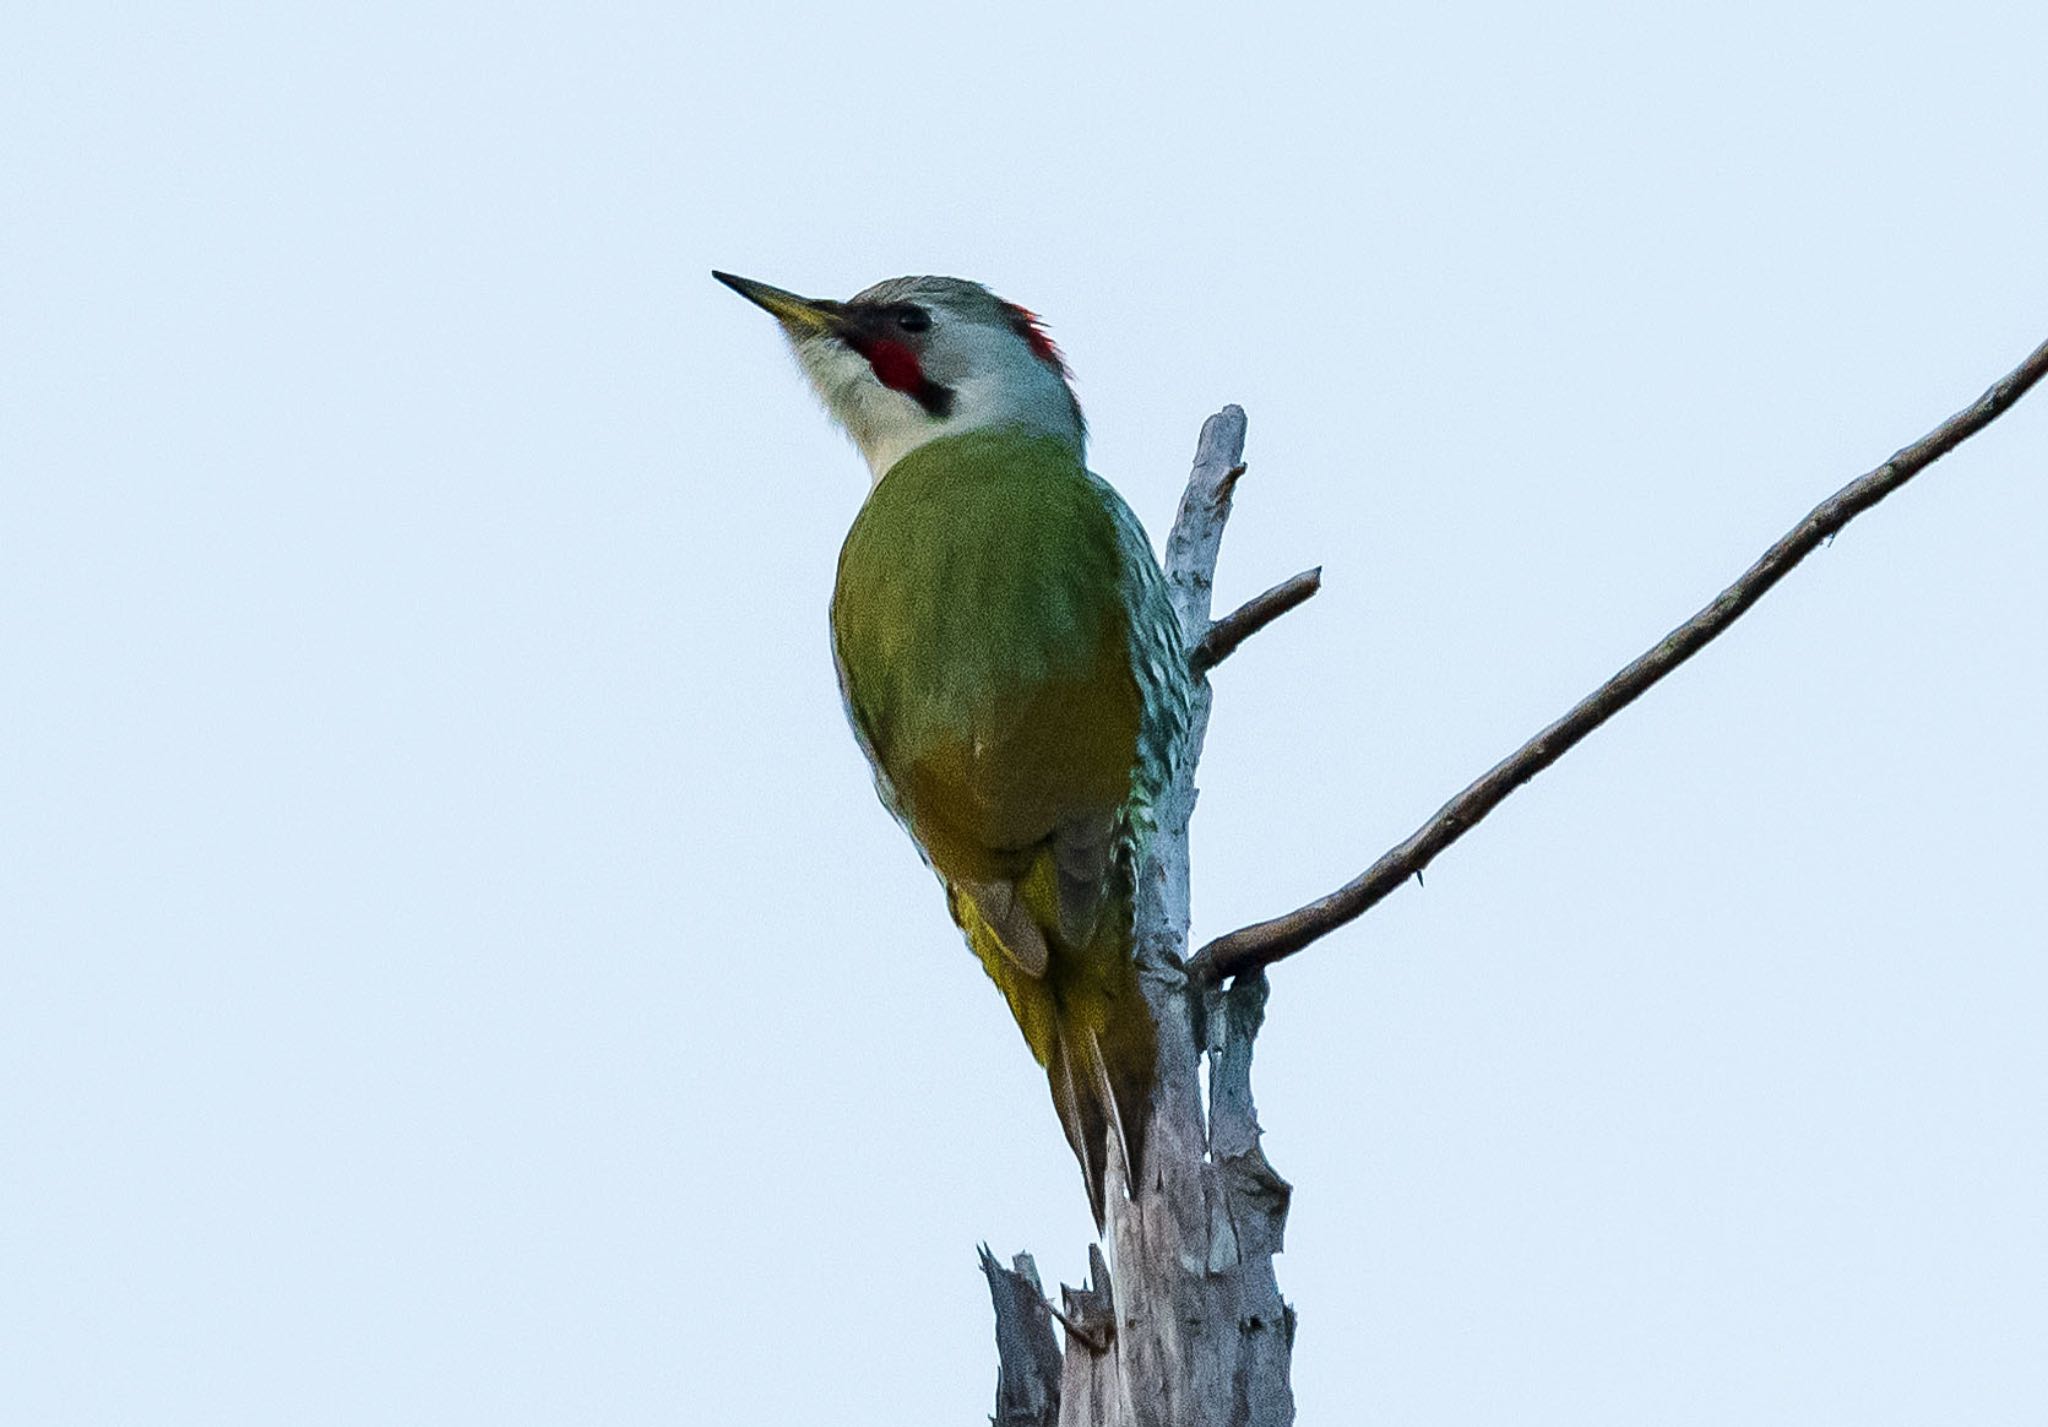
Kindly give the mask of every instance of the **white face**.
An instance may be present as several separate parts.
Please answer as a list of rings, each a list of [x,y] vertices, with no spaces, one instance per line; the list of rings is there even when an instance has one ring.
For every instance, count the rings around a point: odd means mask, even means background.
[[[837,331],[789,330],[798,360],[826,406],[859,446],[877,482],[903,455],[934,439],[973,430],[1010,427],[1069,440],[1081,453],[1086,430],[1056,353],[1027,313],[1002,302],[977,284],[945,278],[905,278],[877,285],[837,308]]]

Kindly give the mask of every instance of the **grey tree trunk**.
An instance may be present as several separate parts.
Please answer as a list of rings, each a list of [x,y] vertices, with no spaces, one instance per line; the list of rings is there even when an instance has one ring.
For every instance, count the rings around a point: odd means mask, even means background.
[[[1194,774],[1210,713],[1210,687],[1198,670],[1188,755],[1177,782],[1159,802],[1157,832],[1140,878],[1135,941],[1141,980],[1158,1029],[1158,1077],[1139,1185],[1122,1185],[1112,1165],[1106,1236],[1111,1262],[1091,1247],[1091,1278],[1082,1288],[1062,1288],[1065,1349],[1060,1351],[1029,1255],[1004,1270],[984,1248],[982,1260],[996,1308],[1000,1370],[995,1424],[1009,1427],[1280,1427],[1294,1418],[1289,1369],[1295,1315],[1281,1298],[1272,1262],[1281,1245],[1290,1189],[1262,1155],[1250,1084],[1251,1063],[1267,990],[1263,974],[1240,978],[1227,988],[1192,985],[1184,970],[1189,922],[1188,829],[1196,798]],[[1187,649],[1196,651],[1209,633],[1212,576],[1237,477],[1246,429],[1243,410],[1231,405],[1205,422],[1189,481],[1167,546],[1165,567]],[[1207,1100],[1200,1070],[1207,1061]]]

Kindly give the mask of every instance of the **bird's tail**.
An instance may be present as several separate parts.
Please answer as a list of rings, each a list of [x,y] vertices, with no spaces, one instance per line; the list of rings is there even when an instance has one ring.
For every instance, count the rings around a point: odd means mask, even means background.
[[[1045,1064],[1055,1106],[1068,1141],[1082,1169],[1097,1230],[1105,1228],[1109,1170],[1114,1163],[1118,1182],[1128,1190],[1136,1188],[1143,1166],[1144,1138],[1155,1074],[1149,1010],[1139,998],[1130,1009],[1145,1031],[1141,1047],[1124,1027],[1119,1037],[1106,1044],[1089,1016],[1067,1016],[1057,1021],[1055,1040]]]
[[[1125,1188],[1137,1186],[1144,1166],[1144,1139],[1156,1076],[1156,1036],[1151,1014],[1140,988],[1132,949],[1131,910],[1127,896],[1106,896],[1089,935],[1069,941],[1056,930],[1057,917],[1045,917],[1048,950],[1037,975],[1012,954],[973,901],[954,890],[954,913],[989,975],[1003,991],[1025,1039],[1045,1071],[1062,1128],[1082,1170],[1098,1231],[1105,1227],[1108,1172],[1112,1161]]]

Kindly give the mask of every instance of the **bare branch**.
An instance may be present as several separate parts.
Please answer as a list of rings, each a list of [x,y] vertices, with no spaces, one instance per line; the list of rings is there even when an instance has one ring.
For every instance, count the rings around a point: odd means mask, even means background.
[[[1173,604],[1180,618],[1185,646],[1192,650],[1208,631],[1214,570],[1237,481],[1246,470],[1237,457],[1241,455],[1247,422],[1242,407],[1227,405],[1205,421],[1198,438],[1197,455],[1168,539],[1163,564]]]
[[[1190,976],[1215,980],[1255,971],[1294,953],[1369,909],[1425,866],[1512,793],[1719,635],[1818,545],[2005,412],[2048,372],[2048,343],[2044,343],[1974,403],[1818,505],[1715,600],[1443,806],[1413,834],[1340,889],[1283,916],[1229,933],[1207,944],[1189,965]]]
[[[1241,462],[1248,423],[1243,409],[1232,403],[1205,419],[1199,434],[1196,454],[1165,544],[1163,567],[1170,599],[1187,650],[1195,650],[1210,629],[1214,571],[1237,484],[1246,469]],[[1139,892],[1134,928],[1140,946],[1170,947],[1175,974],[1189,944],[1188,827],[1194,804],[1193,774],[1206,734],[1212,695],[1205,681],[1196,680],[1191,691],[1184,761],[1172,785],[1163,791],[1155,812],[1156,832]]]
[[[1203,675],[1230,655],[1244,640],[1315,595],[1321,587],[1321,566],[1299,574],[1251,599],[1228,615],[1210,625],[1206,634],[1189,654],[1191,670],[1198,676]]]

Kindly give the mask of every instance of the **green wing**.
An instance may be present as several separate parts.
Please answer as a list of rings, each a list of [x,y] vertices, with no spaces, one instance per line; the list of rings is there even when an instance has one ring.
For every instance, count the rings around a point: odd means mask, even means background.
[[[832,610],[835,655],[849,718],[874,770],[878,791],[946,885],[950,909],[1047,1072],[1064,1127],[1084,1170],[1099,1223],[1104,1193],[1103,1145],[1121,1148],[1126,1176],[1134,1171],[1153,1074],[1154,1036],[1131,957],[1131,869],[1151,826],[1151,805],[1178,756],[1187,721],[1186,661],[1161,575],[1137,520],[1111,488],[1086,471],[1067,443],[1015,433],[983,432],[935,441],[905,456],[877,485],[844,542]]]

